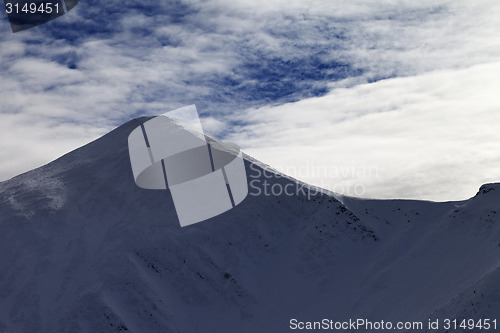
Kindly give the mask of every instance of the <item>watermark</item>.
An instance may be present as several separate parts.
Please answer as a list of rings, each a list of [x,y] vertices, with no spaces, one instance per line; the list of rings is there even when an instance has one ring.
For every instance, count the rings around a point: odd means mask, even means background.
[[[32,28],[57,18],[63,15],[76,6],[79,0],[4,0],[5,10],[10,22],[11,28],[14,33]]]
[[[340,178],[378,177],[378,168],[374,166],[361,166],[354,163],[348,166],[320,165],[307,160],[304,165],[281,167],[282,174],[262,168],[251,162],[248,176],[240,148],[234,144],[220,143],[204,135],[196,106],[192,105],[165,113],[147,121],[130,133],[128,140],[129,154],[135,183],[141,188],[153,190],[170,190],[181,227],[200,222],[224,213],[242,202],[248,196],[306,196],[309,201],[312,197],[332,192],[361,197],[366,191],[364,183],[348,182],[336,182],[333,186],[322,179]],[[304,182],[282,177],[286,174],[301,178],[319,177],[321,182],[310,185]]]
[[[434,331],[444,330],[449,331],[459,330],[460,331],[497,331],[497,319],[491,318],[485,318],[437,319],[429,319],[425,321],[397,321],[377,320],[375,321],[363,318],[355,319],[350,319],[342,321],[325,318],[319,321],[302,321],[292,317],[289,322],[289,329],[293,331],[298,330],[312,331],[313,330],[317,331],[321,330],[328,331],[358,331],[362,332],[371,331],[421,331],[424,329]]]
[[[221,214],[231,209],[243,201],[248,193],[248,187],[245,167],[241,152],[235,144],[224,144],[211,140],[205,136],[201,124],[195,105],[174,110],[147,121],[132,131],[129,136],[128,143],[130,159],[135,182],[140,187],[145,189],[170,190],[181,227],[200,222]]]
[[[371,321],[367,319],[350,319],[343,321],[338,321],[325,318],[320,321],[300,321],[294,318],[289,320],[289,328],[292,330],[312,330],[349,331],[358,330],[362,331],[373,330],[422,330],[424,326],[424,323],[420,321],[402,321],[394,322],[382,320],[378,321]]]
[[[272,166],[277,170],[285,174],[292,175],[297,178],[302,179],[306,178],[343,179],[368,178],[379,178],[379,170],[377,165],[363,165],[353,161],[347,165],[330,165],[318,164],[313,161],[307,160],[301,165]]]
[[[299,181],[276,182],[276,178],[282,178],[281,174],[261,168],[253,164],[250,165],[249,182],[249,195],[254,196],[279,196],[283,195],[287,196],[304,195],[309,199],[314,196],[328,191],[353,196],[362,197],[366,192],[366,187],[364,182],[357,182],[361,179],[371,179],[379,177],[379,169],[376,165],[364,166],[355,164],[338,166],[332,165],[320,165],[310,161],[306,161],[305,164],[298,166],[291,165],[284,167],[275,168],[286,175],[290,175],[299,179],[318,179],[312,186]],[[343,178],[349,178],[354,180],[346,181],[338,181],[332,184],[332,179],[338,180]]]

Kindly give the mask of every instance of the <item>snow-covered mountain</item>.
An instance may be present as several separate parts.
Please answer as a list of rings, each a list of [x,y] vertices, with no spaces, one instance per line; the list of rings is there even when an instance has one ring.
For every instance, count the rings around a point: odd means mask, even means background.
[[[236,208],[202,223],[180,228],[169,191],[143,190],[134,184],[126,143],[129,133],[148,118],[140,118],[129,122],[99,139],[48,164],[0,184],[0,332],[272,332],[291,332],[290,321],[319,321],[325,318],[337,321],[364,318],[374,321],[423,321],[436,318],[500,318],[500,184],[483,184],[476,196],[466,201],[441,203],[405,200],[368,200],[341,196],[317,190],[280,174],[247,156],[245,161],[249,179],[255,181],[248,197]],[[294,195],[256,195],[255,190],[265,182],[296,189]]]

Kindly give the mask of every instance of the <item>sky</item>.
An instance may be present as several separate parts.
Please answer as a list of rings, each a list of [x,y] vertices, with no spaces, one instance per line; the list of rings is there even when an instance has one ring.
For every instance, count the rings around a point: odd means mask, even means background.
[[[235,142],[248,154],[292,176],[342,194],[374,198],[406,198],[442,201],[467,199],[475,194],[482,183],[500,182],[500,130],[500,74],[500,3],[495,0],[421,1],[253,0],[99,1],[81,0],[75,8],[62,17],[30,30],[12,34],[5,11],[0,17],[0,182],[44,164],[93,140],[134,117],[160,114],[185,105],[196,104],[206,133],[220,139]]]

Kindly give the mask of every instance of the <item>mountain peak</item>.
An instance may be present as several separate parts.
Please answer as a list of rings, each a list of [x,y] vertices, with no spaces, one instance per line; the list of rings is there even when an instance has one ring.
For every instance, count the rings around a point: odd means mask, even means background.
[[[480,195],[484,195],[489,193],[493,191],[495,191],[495,193],[499,193],[500,191],[500,183],[488,183],[483,185],[482,185],[476,195],[476,196]]]
[[[345,197],[345,205],[328,192],[294,180],[245,155],[249,194],[241,204],[226,212],[201,223],[181,228],[168,190],[144,190],[135,185],[131,168],[127,142],[130,131],[151,118],[141,117],[130,121],[98,139],[46,165],[0,184],[0,331],[13,332],[137,331],[143,332],[226,332],[287,331],[289,321],[297,315],[299,320],[364,318],[400,320],[409,319],[425,320],[436,308],[451,318],[464,309],[447,302],[488,276],[500,261],[497,236],[500,231],[499,217],[495,209],[499,201],[487,199],[494,193],[500,193],[498,184],[483,184],[475,201],[434,203],[410,200],[361,200]],[[477,313],[498,313],[500,303],[491,298]],[[467,294],[457,304],[468,306]]]

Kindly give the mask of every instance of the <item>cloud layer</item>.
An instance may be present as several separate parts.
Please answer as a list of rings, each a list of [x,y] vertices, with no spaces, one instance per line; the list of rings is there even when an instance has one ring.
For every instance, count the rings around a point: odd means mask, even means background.
[[[488,182],[500,181],[499,169],[500,156],[496,147],[500,147],[500,133],[497,125],[500,120],[500,100],[495,96],[500,89],[500,61],[460,70],[443,70],[411,77],[390,79],[348,88],[333,89],[328,95],[304,100],[279,106],[250,109],[236,119],[247,123],[229,136],[232,141],[243,143],[243,151],[297,178],[346,195],[385,198],[422,198],[434,200],[457,200],[469,198],[476,193],[479,185]]]
[[[0,134],[0,181],[49,161],[136,116],[158,114],[180,106],[196,103],[206,120],[207,130],[220,138],[234,138],[242,146],[266,160],[268,144],[293,132],[297,139],[279,142],[285,152],[310,143],[309,139],[323,132],[325,124],[331,124],[353,143],[351,151],[360,153],[357,159],[366,164],[359,130],[366,120],[370,122],[392,114],[399,116],[383,120],[412,133],[425,133],[433,126],[431,112],[438,122],[450,116],[435,105],[442,102],[448,111],[452,102],[435,96],[431,88],[435,81],[441,82],[441,94],[450,99],[452,93],[456,104],[468,103],[470,90],[460,90],[452,80],[469,70],[474,77],[481,66],[494,66],[500,55],[500,41],[496,33],[500,18],[500,8],[496,1],[379,1],[251,1],[236,0],[186,1],[80,1],[76,8],[59,19],[23,33],[11,34],[6,18],[0,23],[0,80]],[[372,196],[445,198],[451,190],[405,192],[405,182],[412,181],[412,167],[393,163],[401,171],[387,179],[382,165],[396,161],[398,152],[385,149],[383,162],[377,157],[381,169],[377,185],[366,192]],[[398,141],[401,134],[375,129],[370,139]],[[436,166],[421,160],[427,170],[419,169],[445,189],[450,183],[434,176]],[[323,164],[328,162],[323,155],[324,145],[307,152],[307,159]],[[263,118],[274,120],[276,133],[267,131]],[[485,81],[468,81],[468,88],[478,91]],[[293,161],[283,152],[283,158],[272,162],[282,166]],[[394,177],[399,177],[401,189],[393,187]],[[306,120],[300,123],[289,120],[299,115]],[[406,139],[409,145],[419,145],[421,141]],[[472,122],[475,131],[485,124]],[[254,137],[258,134],[262,137],[261,145]],[[479,102],[481,113],[488,109]]]

